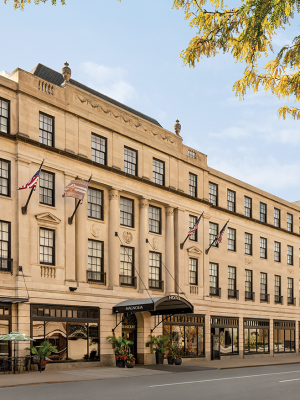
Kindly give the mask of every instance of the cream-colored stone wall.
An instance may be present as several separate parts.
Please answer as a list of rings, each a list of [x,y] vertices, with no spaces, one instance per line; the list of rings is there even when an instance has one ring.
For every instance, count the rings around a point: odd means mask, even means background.
[[[240,317],[240,356],[243,357],[243,317],[293,320],[297,322],[296,348],[299,349],[298,330],[299,314],[299,227],[300,207],[207,167],[207,156],[183,145],[181,137],[155,125],[67,83],[62,87],[53,86],[53,95],[41,90],[41,79],[18,68],[9,79],[0,76],[0,97],[10,101],[10,135],[0,134],[0,157],[11,162],[11,197],[0,196],[0,220],[11,222],[11,252],[13,260],[13,275],[0,273],[1,297],[27,297],[23,279],[18,273],[17,266],[22,265],[30,297],[30,302],[84,306],[97,306],[101,308],[101,357],[109,364],[114,351],[105,338],[116,324],[111,308],[121,300],[145,297],[147,293],[138,278],[137,288],[119,287],[120,243],[114,232],[123,240],[123,232],[131,232],[132,240],[128,245],[135,248],[135,267],[148,288],[148,254],[152,247],[144,242],[146,237],[157,252],[162,253],[162,259],[175,276],[179,287],[171,280],[163,266],[162,277],[166,293],[183,291],[194,306],[195,313],[206,315],[205,349],[206,357],[210,358],[210,315]],[[87,195],[70,226],[67,222],[75,207],[75,199],[62,197],[65,186],[76,177],[87,180],[92,175],[91,187],[103,190],[104,221],[88,218]],[[30,194],[28,190],[17,191],[18,187],[25,184],[37,170],[44,158],[43,169],[55,174],[55,207],[40,205],[38,190],[32,195],[26,216],[20,212]],[[107,282],[105,286],[86,281],[88,239],[104,241],[104,267]],[[227,230],[221,244],[206,255],[205,251],[209,246],[209,222],[218,223],[220,230],[229,218],[229,227],[237,230],[236,252],[227,250]],[[39,227],[55,229],[55,266],[46,268],[39,261]],[[53,116],[55,123],[55,149],[39,144],[39,112]],[[138,315],[138,353],[144,355],[145,363],[153,359],[145,345],[155,318]],[[107,167],[91,162],[91,133],[105,137],[107,141]],[[30,335],[29,304],[13,305],[13,328]],[[134,200],[134,228],[121,227],[119,220],[120,195]],[[146,213],[149,204],[162,209],[162,231],[160,235],[149,233]],[[124,174],[124,145],[138,151],[138,178]],[[219,285],[222,290],[220,298],[209,297],[209,262],[219,263]],[[197,242],[187,241],[182,251],[180,245],[189,231],[189,215],[199,216],[203,211],[204,216],[199,226]],[[152,158],[157,158],[165,162],[165,188],[152,184]],[[236,267],[239,299],[228,299],[228,266]],[[245,301],[245,269],[253,270],[255,301]],[[189,257],[198,258],[198,287],[190,287],[189,280]],[[269,304],[260,302],[260,271],[268,274]],[[274,304],[274,275],[281,275],[283,305]],[[208,202],[208,182],[218,183],[218,208]],[[293,277],[296,306],[287,306],[287,277]],[[227,212],[227,188],[236,192],[236,213]],[[244,254],[244,232],[253,234],[253,256]],[[197,176],[197,200],[189,196],[189,171]],[[244,195],[252,198],[252,219],[244,218]],[[267,203],[267,225],[259,222],[259,202]],[[261,259],[259,248],[260,236],[268,240],[267,259]],[[274,262],[274,240],[281,243],[281,263]],[[281,210],[281,230],[274,227],[274,207]],[[294,246],[294,266],[287,265],[287,245]],[[287,213],[291,213],[294,219],[293,234],[286,231]],[[270,348],[272,353],[273,346],[271,338],[274,332],[270,328]],[[151,296],[161,296],[161,292],[151,290]],[[69,291],[70,286],[78,288],[74,293]],[[189,157],[189,150],[193,151],[196,158]],[[162,333],[162,324],[155,332]],[[122,333],[120,325],[115,334]]]

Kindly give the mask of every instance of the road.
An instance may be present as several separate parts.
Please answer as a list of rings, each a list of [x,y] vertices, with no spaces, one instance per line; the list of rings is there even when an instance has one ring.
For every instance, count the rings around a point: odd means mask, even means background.
[[[185,399],[220,400],[250,399],[277,400],[287,399],[291,400],[300,398],[300,364],[220,370],[211,369],[201,370],[190,369],[186,372],[182,372],[183,368],[178,373],[161,373],[157,371],[152,375],[144,375],[126,378],[94,380],[89,381],[22,386],[5,388],[0,388],[0,400],[30,400],[34,399],[43,400],[92,400],[96,399],[115,400],[158,400],[162,399],[167,400]],[[1,379],[6,379],[2,374]]]

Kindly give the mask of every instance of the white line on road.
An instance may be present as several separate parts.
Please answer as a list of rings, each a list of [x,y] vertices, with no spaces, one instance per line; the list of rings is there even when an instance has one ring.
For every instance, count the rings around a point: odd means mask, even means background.
[[[217,381],[228,380],[239,379],[248,378],[265,376],[269,376],[281,374],[295,373],[299,373],[300,372],[299,370],[297,371],[290,371],[274,373],[264,374],[255,375],[241,376],[236,377],[218,378],[214,379],[197,381],[183,382],[179,382],[167,384],[155,385],[149,386],[152,387],[159,387],[168,386],[179,385],[196,383],[200,383]]]
[[[278,382],[281,383],[287,382],[300,380],[300,378],[295,378],[297,379],[293,379],[280,381]]]

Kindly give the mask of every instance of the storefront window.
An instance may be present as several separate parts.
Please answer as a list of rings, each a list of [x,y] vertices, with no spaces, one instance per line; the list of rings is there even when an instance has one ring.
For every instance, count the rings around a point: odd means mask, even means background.
[[[294,352],[295,350],[295,322],[293,321],[274,321],[274,352]]]
[[[95,308],[88,309],[77,307],[51,307],[42,305],[40,306],[31,306],[31,322],[32,336],[34,340],[33,345],[36,346],[41,344],[45,339],[57,348],[58,352],[54,353],[47,357],[47,361],[55,362],[77,360],[99,360],[99,309]]]
[[[164,324],[164,335],[170,335],[172,339],[172,344],[179,347],[183,349],[185,357],[204,356],[204,317],[200,316],[173,316],[167,318]]]
[[[269,320],[260,320],[244,319],[244,353],[269,353]]]
[[[228,355],[238,354],[239,350],[238,349],[238,318],[227,318],[211,317],[211,332],[212,336],[219,337],[220,349],[219,347],[218,352],[221,356]]]

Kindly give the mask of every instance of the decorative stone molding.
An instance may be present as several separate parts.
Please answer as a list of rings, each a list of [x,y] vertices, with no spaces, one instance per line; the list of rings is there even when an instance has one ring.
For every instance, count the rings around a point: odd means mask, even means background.
[[[189,247],[187,250],[189,254],[198,255],[199,257],[202,253],[202,251],[197,247],[195,246],[191,246],[193,247]]]
[[[252,266],[253,264],[253,260],[250,258],[245,258],[245,264],[248,266]]]
[[[125,243],[127,244],[131,243],[131,242],[133,239],[132,233],[128,231],[124,231],[122,236]]]
[[[167,207],[166,210],[166,216],[173,216],[174,214],[174,208],[172,207]]]
[[[288,271],[291,275],[294,271],[293,268],[288,268]]]
[[[190,294],[194,295],[198,295],[198,286],[196,286],[190,285]]]
[[[145,208],[149,206],[148,200],[143,198],[144,199],[140,199],[139,203],[139,207],[140,209]]]
[[[37,221],[45,223],[59,224],[61,221],[61,220],[52,214],[48,212],[44,213],[38,214],[34,217],[36,217]]]
[[[100,235],[101,231],[99,227],[95,224],[93,224],[90,228],[90,229],[92,236],[98,238]]]
[[[152,243],[153,249],[157,251],[159,248],[159,242],[157,238],[153,238]]]
[[[41,272],[41,276],[42,278],[46,278],[55,279],[56,277],[56,269],[55,267],[45,266],[41,266],[40,268]]]
[[[54,89],[53,85],[52,85],[47,82],[40,80],[39,79],[38,86],[38,90],[47,93],[45,94],[54,95]]]
[[[203,217],[204,218],[209,220],[211,217],[212,216],[208,213],[204,212]]]
[[[116,108],[111,105],[109,106],[103,102],[102,103],[82,94],[74,93],[74,101],[81,104],[84,104],[88,107],[101,114],[105,114],[112,119],[116,119],[125,124],[129,125],[133,128],[135,128],[145,133],[145,132],[149,134],[153,137],[156,137],[166,143],[177,147],[177,141],[173,135],[167,133],[163,128],[155,127],[149,123],[144,120],[137,117],[134,117],[128,113],[122,112]]]
[[[110,189],[109,196],[109,200],[118,200],[119,198],[119,194],[118,190],[112,189],[111,191]]]
[[[67,61],[66,63],[65,61],[64,66],[62,69],[62,74],[64,79],[64,83],[69,81],[71,77],[71,68],[70,70],[69,65]]]

